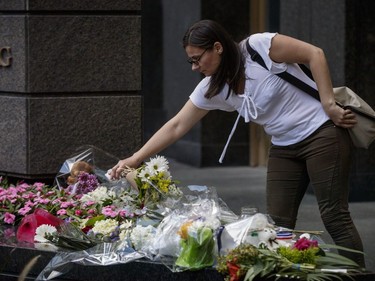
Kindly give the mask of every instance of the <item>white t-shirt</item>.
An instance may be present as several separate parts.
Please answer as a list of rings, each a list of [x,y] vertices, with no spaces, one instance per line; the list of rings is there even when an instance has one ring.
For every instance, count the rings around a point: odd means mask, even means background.
[[[258,33],[251,36],[240,43],[241,50],[246,59],[245,64],[246,83],[245,84],[245,94],[239,95],[231,93],[228,99],[225,99],[228,92],[228,86],[227,84],[219,94],[210,99],[204,97],[210,82],[211,77],[205,77],[197,86],[190,96],[190,100],[199,108],[209,110],[238,111],[241,116],[244,117],[246,122],[252,121],[263,126],[267,134],[273,137],[271,140],[273,144],[283,146],[294,144],[303,140],[311,134],[325,122],[329,119],[324,111],[320,102],[274,74],[286,71],[290,73],[316,89],[316,84],[308,77],[303,72],[297,64],[277,63],[273,62],[269,56],[269,50],[271,46],[271,40],[277,33]],[[249,40],[251,47],[257,51],[262,57],[270,72],[256,62],[252,61],[246,47],[245,40]],[[245,99],[249,99],[245,103],[244,109],[241,109]],[[252,109],[252,102],[255,106],[256,110]]]

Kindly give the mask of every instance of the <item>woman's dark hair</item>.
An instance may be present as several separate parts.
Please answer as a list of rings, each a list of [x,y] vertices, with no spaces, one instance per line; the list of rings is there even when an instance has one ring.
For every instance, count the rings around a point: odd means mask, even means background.
[[[208,91],[205,95],[206,98],[211,98],[219,93],[227,82],[229,86],[227,98],[229,97],[231,90],[238,94],[241,79],[244,78],[244,62],[238,45],[221,25],[211,20],[201,20],[190,27],[186,32],[183,38],[183,47],[191,46],[203,48],[213,48],[215,42],[219,42],[222,44],[223,50],[221,62],[216,73],[211,76],[211,80]]]

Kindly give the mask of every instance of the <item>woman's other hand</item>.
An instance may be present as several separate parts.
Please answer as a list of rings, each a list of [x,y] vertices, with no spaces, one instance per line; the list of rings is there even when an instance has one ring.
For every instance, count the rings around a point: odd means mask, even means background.
[[[350,128],[354,127],[357,122],[355,114],[349,109],[344,109],[339,106],[335,104],[328,108],[324,108],[327,114],[334,123],[336,125],[340,127],[346,128]]]

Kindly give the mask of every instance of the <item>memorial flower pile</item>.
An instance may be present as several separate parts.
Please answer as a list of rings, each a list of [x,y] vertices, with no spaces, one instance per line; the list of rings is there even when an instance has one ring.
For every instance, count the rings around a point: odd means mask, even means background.
[[[41,183],[28,184],[24,183],[10,184],[0,176],[0,224],[18,227],[15,235],[0,229],[10,239],[33,243],[37,249],[49,244],[54,251],[60,250],[40,276],[49,276],[54,269],[66,263],[66,256],[72,262],[103,265],[121,263],[143,258],[160,261],[174,272],[214,267],[225,276],[226,281],[250,281],[260,277],[293,278],[309,281],[340,279],[341,274],[349,275],[361,271],[360,267],[354,262],[329,250],[333,248],[352,251],[338,246],[320,244],[305,233],[296,240],[292,230],[279,231],[267,215],[258,213],[241,219],[229,210],[223,201],[218,197],[215,188],[204,186],[189,186],[182,192],[170,174],[168,161],[163,156],[156,156],[137,169],[129,170],[125,178],[113,181],[86,159],[77,159],[65,166],[69,168],[69,173],[60,174],[58,187],[51,187]],[[66,179],[67,185],[62,184],[62,179]],[[93,155],[87,154],[90,159]]]

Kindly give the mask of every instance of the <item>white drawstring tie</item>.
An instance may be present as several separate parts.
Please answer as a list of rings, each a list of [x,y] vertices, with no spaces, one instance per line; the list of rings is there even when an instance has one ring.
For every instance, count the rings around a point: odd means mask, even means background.
[[[228,138],[225,146],[219,159],[219,163],[222,163],[226,153],[228,147],[232,137],[233,136],[242,113],[246,123],[250,122],[250,116],[253,120],[258,117],[258,113],[255,104],[253,100],[248,92],[246,92],[243,97],[243,101],[238,115],[230,134]]]

